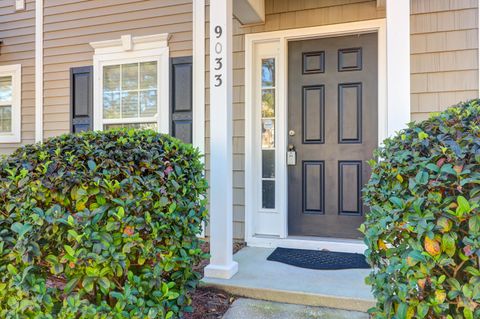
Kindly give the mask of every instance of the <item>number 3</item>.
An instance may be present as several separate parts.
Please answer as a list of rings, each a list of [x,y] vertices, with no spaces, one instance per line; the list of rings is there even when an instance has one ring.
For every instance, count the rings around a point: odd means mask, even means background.
[[[217,82],[215,83],[215,87],[218,87],[222,85],[222,78],[220,74],[216,74],[218,75],[215,75],[215,78]]]

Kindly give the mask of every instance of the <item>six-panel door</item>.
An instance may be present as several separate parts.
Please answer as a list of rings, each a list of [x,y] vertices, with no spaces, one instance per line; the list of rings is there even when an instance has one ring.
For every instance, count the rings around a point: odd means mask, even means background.
[[[370,169],[366,161],[372,158],[372,154],[378,143],[377,132],[378,113],[377,76],[377,33],[288,42],[288,144],[295,149],[297,157],[296,165],[288,166],[288,211],[289,235],[347,238],[358,238],[362,236],[357,229],[364,219],[364,209],[361,197],[361,189],[370,176]]]

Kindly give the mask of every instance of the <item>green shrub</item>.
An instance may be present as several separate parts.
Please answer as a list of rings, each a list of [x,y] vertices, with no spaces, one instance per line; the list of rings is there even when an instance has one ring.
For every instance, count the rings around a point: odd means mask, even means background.
[[[22,147],[1,163],[0,178],[0,318],[176,318],[190,307],[189,292],[196,284],[200,276],[192,270],[192,266],[204,258],[197,235],[201,232],[201,222],[206,218],[205,199],[207,185],[202,172],[203,168],[198,150],[173,138],[150,131],[121,130],[102,132],[89,132],[76,135],[65,135],[50,139],[43,143]]]
[[[372,162],[373,172],[370,180],[364,191],[364,200],[371,210],[362,228],[368,248],[365,254],[375,268],[367,280],[372,286],[378,304],[371,312],[375,318],[480,318],[480,273],[479,266],[480,244],[480,218],[479,214],[480,178],[480,108],[479,99],[452,107],[422,122],[410,124],[408,128],[387,140],[377,154],[381,161]]]

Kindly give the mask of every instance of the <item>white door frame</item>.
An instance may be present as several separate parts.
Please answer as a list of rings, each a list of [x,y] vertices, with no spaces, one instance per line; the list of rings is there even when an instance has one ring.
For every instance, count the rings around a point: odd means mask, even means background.
[[[278,246],[295,248],[326,249],[349,252],[363,252],[366,247],[361,240],[356,240],[309,237],[294,237],[288,236],[288,181],[286,159],[288,114],[287,110],[288,92],[287,72],[288,68],[288,41],[311,38],[316,38],[378,32],[378,145],[389,135],[389,126],[395,126],[395,123],[389,123],[392,113],[403,112],[410,112],[409,108],[402,110],[391,110],[387,103],[387,58],[386,19],[377,19],[364,21],[322,26],[251,34],[245,35],[245,205],[246,217],[245,224],[245,238],[249,246],[272,247]],[[259,59],[264,58],[265,54],[255,49],[268,43],[265,47],[276,60],[277,93],[276,102],[276,209],[267,211],[259,209],[261,200],[258,186],[260,178],[258,159],[259,148],[255,148],[260,140],[259,102],[258,97],[260,90],[258,86],[259,66]],[[272,49],[272,44],[276,44],[276,53]],[[258,233],[257,229],[261,229],[263,233]]]

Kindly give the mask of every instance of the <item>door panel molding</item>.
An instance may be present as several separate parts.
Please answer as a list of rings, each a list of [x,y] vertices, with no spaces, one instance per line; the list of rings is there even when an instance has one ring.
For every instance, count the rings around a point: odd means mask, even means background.
[[[338,144],[358,144],[362,143],[362,91],[363,87],[361,82],[356,83],[342,83],[338,85]],[[348,105],[346,105],[345,91],[349,89],[355,89],[355,105],[348,110]],[[354,112],[354,120],[348,123],[344,123],[348,120],[349,115],[352,115]],[[353,126],[355,132],[346,132],[345,130]]]
[[[354,215],[361,216],[363,215],[362,208],[361,192],[362,184],[362,161],[338,161],[338,170],[339,178],[338,176],[339,183],[338,192],[339,200],[338,204],[339,210],[338,215]],[[356,203],[345,203],[344,193],[356,193]],[[346,177],[347,173],[346,171],[350,165],[350,168],[355,170],[353,173],[356,180],[354,182]]]
[[[302,87],[303,94],[302,95],[302,120],[303,124],[302,137],[304,144],[324,144],[325,128],[325,85],[311,85]],[[310,96],[316,92],[318,92],[318,100],[311,101],[313,105],[310,104],[310,98],[317,98],[317,96]],[[319,116],[306,116],[311,111],[317,111]]]

